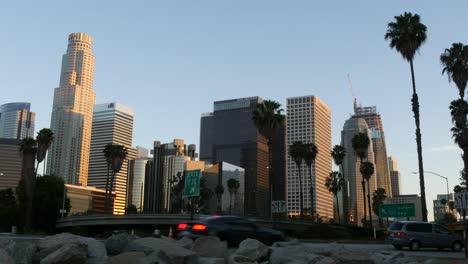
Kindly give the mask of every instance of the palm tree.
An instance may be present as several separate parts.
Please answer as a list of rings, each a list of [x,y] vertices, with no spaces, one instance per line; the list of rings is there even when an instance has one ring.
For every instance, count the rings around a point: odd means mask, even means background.
[[[272,153],[272,139],[275,133],[276,128],[282,125],[285,117],[282,113],[281,104],[275,101],[266,100],[258,104],[253,114],[252,119],[256,127],[262,136],[263,135],[267,140],[269,155],[269,163],[268,167],[269,175],[269,192],[270,202],[268,206],[271,211],[271,203],[273,198],[274,186],[273,187],[274,178],[272,166],[272,162],[273,158]]]
[[[328,191],[332,193],[335,199],[336,203],[336,211],[337,209],[338,220],[340,220],[339,215],[339,205],[337,195],[339,191],[341,191],[342,185],[343,187],[344,182],[343,178],[339,172],[335,171],[333,171],[326,180],[325,185]]]
[[[37,173],[38,167],[41,162],[45,159],[47,151],[49,148],[54,138],[54,134],[51,129],[45,128],[38,132],[36,137],[37,145],[37,152],[36,157],[37,161],[36,168],[36,175]]]
[[[220,184],[219,184],[215,186],[215,192],[217,199],[217,213],[220,214],[222,213],[221,200],[222,196],[224,192],[224,186]]]
[[[373,226],[372,219],[371,203],[370,196],[370,179],[374,172],[374,165],[372,162],[366,161],[360,164],[360,171],[363,177],[367,182],[367,198],[369,214],[370,226],[371,231],[372,229],[372,224]]]
[[[402,55],[402,57],[410,63],[412,82],[413,93],[412,98],[412,109],[414,113],[416,128],[416,137],[419,171],[421,195],[421,202],[423,221],[427,222],[427,211],[425,190],[424,177],[421,136],[420,127],[420,119],[418,95],[416,91],[413,60],[416,53],[425,41],[427,37],[426,33],[427,29],[425,25],[420,22],[420,15],[405,12],[403,15],[395,16],[395,21],[388,23],[388,27],[385,35],[385,39],[390,41],[389,47],[394,49]]]
[[[352,139],[352,146],[354,151],[359,158],[361,165],[364,161],[364,157],[365,159],[367,156],[368,149],[370,144],[370,140],[367,134],[365,133],[357,133]],[[364,175],[363,176],[362,174],[363,178],[361,182],[363,191],[364,211],[364,222],[366,226],[367,224],[367,218],[366,197],[366,193]],[[370,216],[371,212],[369,209],[369,214]]]
[[[106,185],[106,203],[105,207],[106,213],[109,208],[110,204],[111,195],[114,183],[115,176],[120,170],[126,157],[127,157],[128,151],[126,147],[122,145],[107,144],[104,149],[103,152],[107,162],[112,171],[112,176],[110,182],[110,186]]]
[[[303,212],[304,214],[303,205],[303,189],[302,182],[301,167],[300,169],[303,160],[304,154],[304,146],[301,141],[297,141],[290,145],[289,148],[289,154],[296,164],[298,171],[299,182],[300,192],[300,218],[303,219]]]
[[[230,196],[230,201],[229,214],[232,214],[232,206],[233,198],[234,196],[234,199],[237,194],[238,190],[240,186],[240,185],[239,181],[233,178],[232,178],[227,181],[227,185],[229,190]]]
[[[318,149],[316,145],[313,143],[306,143],[308,144],[304,144],[304,148],[303,159],[309,170],[310,188],[310,211],[312,219],[313,222],[314,220],[314,213],[315,213],[313,200],[314,196],[313,195],[314,191],[313,186],[312,169],[312,165],[316,158],[318,153]]]
[[[464,164],[464,175],[468,175],[468,125],[467,121],[468,109],[468,102],[464,99],[466,87],[468,82],[468,46],[461,43],[453,43],[451,49],[446,49],[440,57],[440,60],[444,68],[443,69],[442,74],[446,73],[448,77],[449,82],[453,81],[455,83],[459,93],[459,99],[451,102],[450,107],[450,111],[454,125],[452,129],[453,136],[456,142],[464,152],[463,158]]]
[[[339,168],[341,172],[342,179],[342,184],[344,185],[346,181],[344,175],[344,171],[342,167],[342,164],[344,159],[346,155],[346,150],[343,146],[339,145],[335,145],[332,150],[331,153],[331,155],[335,163]],[[338,221],[340,224],[341,220],[340,214],[339,210],[337,196],[336,198],[338,215]],[[345,199],[344,197],[341,199]]]
[[[25,205],[25,230],[30,231],[32,226],[33,214],[34,195],[35,175],[35,157],[37,150],[37,143],[35,139],[29,137],[22,140],[19,146],[20,151],[22,155],[22,178],[24,179],[25,187],[26,204]]]
[[[386,198],[387,198],[386,191],[384,188],[377,188],[379,189],[375,190],[373,194],[372,205],[373,212],[379,217],[379,224],[382,225],[382,220],[380,216],[380,210],[379,212],[380,207],[383,203]]]

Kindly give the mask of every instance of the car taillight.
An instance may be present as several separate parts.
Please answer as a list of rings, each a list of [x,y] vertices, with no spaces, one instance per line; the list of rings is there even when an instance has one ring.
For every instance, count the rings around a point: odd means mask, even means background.
[[[395,235],[400,236],[406,236],[408,235],[404,232],[397,232],[397,234]]]
[[[206,225],[199,224],[195,224],[194,226],[193,224],[192,230],[202,231],[206,229],[207,228]]]
[[[188,225],[186,223],[182,223],[178,225],[178,229],[185,229]]]
[[[390,236],[390,232],[387,230],[383,232],[385,233],[384,234],[388,236],[389,234]]]

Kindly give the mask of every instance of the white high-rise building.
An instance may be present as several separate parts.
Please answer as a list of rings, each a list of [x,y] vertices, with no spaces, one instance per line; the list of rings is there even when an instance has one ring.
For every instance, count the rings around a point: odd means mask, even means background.
[[[66,183],[81,185],[87,185],[93,111],[96,96],[93,87],[95,58],[92,52],[92,37],[84,33],[71,33],[68,38],[68,46],[66,54],[63,55],[60,82],[59,87],[55,89],[51,121],[51,129],[54,133],[54,140],[49,150],[49,156],[47,160],[47,170],[48,174],[64,177]]]
[[[113,185],[110,189],[117,194],[114,203],[114,214],[124,214],[126,205],[128,159],[129,160],[136,158],[136,149],[132,147],[133,125],[133,110],[127,106],[117,103],[96,104],[94,110],[92,129],[91,145],[88,184],[90,186],[94,186],[100,189],[105,189],[107,184],[108,168],[107,162],[104,156],[103,151],[106,145],[111,144],[122,145],[126,147],[128,152],[127,159],[123,164],[120,171],[116,173]]]
[[[30,103],[16,102],[5,104],[0,106],[0,138],[17,139],[23,139],[27,137],[34,137],[34,131],[35,113],[30,111]]]
[[[295,142],[300,141],[303,143],[314,143],[318,149],[318,154],[312,166],[312,183],[309,174],[309,170],[303,161],[301,169],[303,196],[303,209],[310,208],[310,188],[312,185],[313,191],[313,197],[314,211],[320,216],[330,218],[334,218],[333,199],[332,194],[326,189],[325,184],[326,179],[332,170],[332,159],[330,153],[332,148],[331,135],[331,112],[328,106],[316,96],[303,96],[301,97],[287,98],[287,128],[286,137],[287,146],[291,145]],[[287,200],[288,214],[298,216],[300,213],[300,189],[298,171],[297,166],[288,153],[287,158]]]

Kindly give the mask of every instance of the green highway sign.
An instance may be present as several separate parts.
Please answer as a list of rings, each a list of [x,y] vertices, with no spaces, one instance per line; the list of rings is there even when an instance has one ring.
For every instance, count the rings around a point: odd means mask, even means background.
[[[382,204],[380,207],[380,217],[415,217],[415,204],[413,203],[403,203],[401,204]]]
[[[185,197],[189,197],[198,196],[200,195],[200,178],[201,170],[194,170],[190,171],[185,171],[185,178],[184,193]]]

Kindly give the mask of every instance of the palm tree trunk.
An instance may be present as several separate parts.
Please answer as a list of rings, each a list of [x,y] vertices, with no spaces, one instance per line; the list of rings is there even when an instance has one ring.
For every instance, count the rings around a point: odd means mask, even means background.
[[[35,157],[34,153],[23,153],[23,174],[25,187],[26,205],[25,203],[26,208],[25,213],[25,232],[31,232],[34,214],[33,204],[34,206],[34,197],[35,177],[34,170]]]
[[[109,207],[110,207],[112,198],[112,192],[114,184],[114,179],[116,174],[115,171],[112,171],[112,173],[110,183],[109,190],[108,201]],[[111,213],[112,215],[113,213],[113,209],[114,208],[109,208]]]
[[[338,222],[339,224],[341,223],[340,214],[339,207],[338,198],[336,194],[334,194],[336,203],[336,207],[337,213]]]
[[[420,125],[420,120],[419,105],[418,96],[416,92],[416,88],[414,71],[413,60],[410,60],[411,73],[412,79],[413,91],[412,100],[412,109],[414,113],[415,122],[416,126],[416,138],[418,158],[419,176],[420,180],[421,202],[421,206],[423,221],[427,223],[427,212],[426,197],[425,190],[424,171],[423,167],[422,148],[421,138]]]
[[[110,165],[108,163],[107,168],[107,175],[106,179],[105,196],[105,213],[109,212],[108,211],[109,205],[109,184],[110,172],[109,174],[110,169]]]
[[[271,210],[271,206],[273,199],[273,187],[274,189],[273,180],[273,176],[272,161],[273,157],[271,147],[271,138],[269,138],[267,139],[268,151],[268,155],[269,155],[268,159],[269,165],[268,164],[269,180],[269,199],[268,197],[269,203],[267,206],[268,206],[271,220],[273,221],[273,214]]]
[[[233,195],[230,191],[230,203],[229,210],[229,214],[232,215],[232,197]]]
[[[222,209],[221,208],[221,195],[217,194],[217,213],[220,214],[221,214]]]
[[[364,227],[368,226],[367,225],[367,214],[366,210],[367,212],[366,201],[366,195],[365,182],[363,179],[361,182],[363,191],[363,195],[364,211]],[[359,222],[359,219],[358,220]]]
[[[300,219],[303,219],[303,190],[302,179],[300,165],[296,167],[298,167],[299,182],[300,188]]]
[[[314,202],[313,204],[314,199],[313,192],[314,191],[313,188],[312,184],[313,182],[311,170],[311,167],[309,167],[310,186],[310,207],[312,222],[316,222],[314,220],[314,212],[315,214],[314,206]]]
[[[370,191],[370,182],[371,181],[367,180],[367,189],[368,189],[367,193],[367,197],[369,213],[370,226],[369,227],[371,231],[371,234],[373,229],[372,214],[371,206]]]

